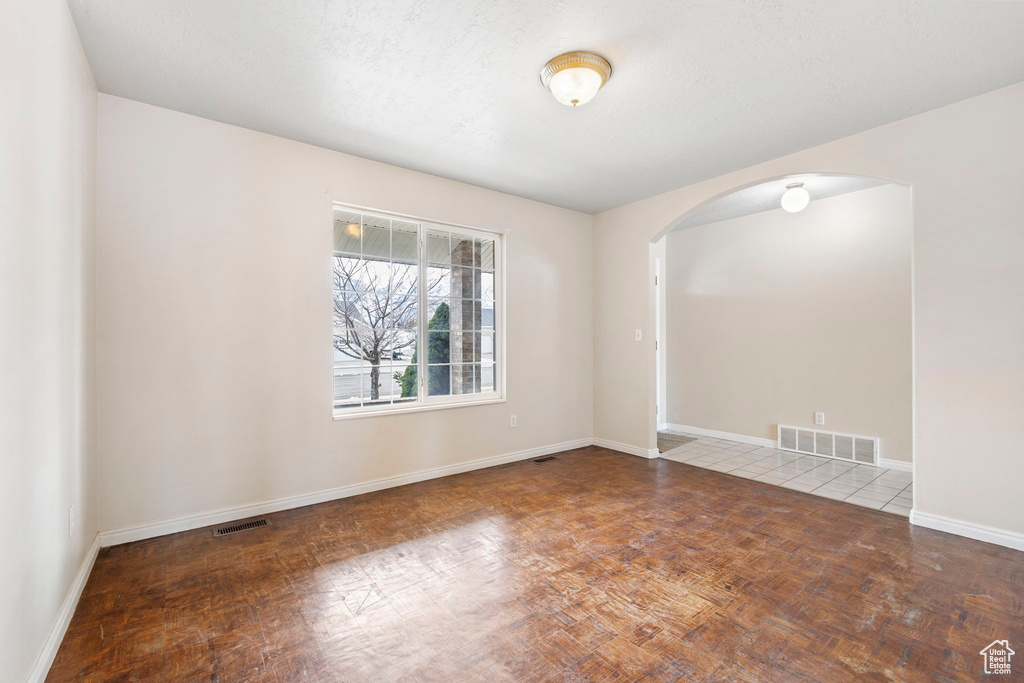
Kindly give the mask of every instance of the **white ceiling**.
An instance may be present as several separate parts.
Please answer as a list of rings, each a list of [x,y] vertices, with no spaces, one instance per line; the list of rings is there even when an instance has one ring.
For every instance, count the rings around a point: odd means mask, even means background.
[[[215,0],[69,0],[89,61],[104,92],[580,210],[596,212],[763,161],[1024,80],[1024,3],[963,1],[713,0],[693,1],[581,0]],[[574,48],[596,51],[612,61],[613,78],[591,103],[575,110],[559,104],[540,86],[538,72],[549,58]]]
[[[762,212],[781,208],[780,201],[788,183],[803,182],[813,201],[885,185],[885,181],[868,178],[848,176],[835,176],[815,174],[801,174],[767,182],[741,189],[714,201],[696,210],[677,225],[674,230],[686,229]]]

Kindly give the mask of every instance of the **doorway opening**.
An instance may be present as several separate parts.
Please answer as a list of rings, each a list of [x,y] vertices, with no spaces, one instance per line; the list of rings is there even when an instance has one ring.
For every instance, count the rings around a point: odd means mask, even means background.
[[[651,244],[655,333],[654,430],[661,458],[906,515],[912,507],[913,419],[912,277],[913,259],[912,197],[910,187],[881,179],[841,175],[804,174],[766,180],[720,196],[681,217]],[[810,202],[795,213],[782,208],[782,196],[798,183],[810,196]]]

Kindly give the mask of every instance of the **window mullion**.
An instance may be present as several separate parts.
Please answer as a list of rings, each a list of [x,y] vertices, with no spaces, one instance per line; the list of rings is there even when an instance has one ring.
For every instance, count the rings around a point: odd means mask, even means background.
[[[427,288],[428,276],[426,240],[426,229],[423,223],[418,224],[418,285],[417,290],[418,312],[417,350],[418,368],[417,366],[418,403],[426,402],[428,391],[428,371],[427,358],[428,340],[427,336],[428,306]]]
[[[501,239],[494,239],[493,286],[493,318],[492,325],[493,335],[492,356],[493,391],[497,392],[500,396],[504,396],[505,361],[505,294],[504,253],[505,241]]]

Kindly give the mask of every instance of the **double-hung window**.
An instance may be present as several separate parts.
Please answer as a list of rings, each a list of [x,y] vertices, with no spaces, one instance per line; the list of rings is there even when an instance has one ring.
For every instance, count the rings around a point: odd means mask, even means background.
[[[333,403],[335,417],[502,400],[503,394],[503,240],[500,234],[334,204],[333,213],[333,348],[334,352]]]

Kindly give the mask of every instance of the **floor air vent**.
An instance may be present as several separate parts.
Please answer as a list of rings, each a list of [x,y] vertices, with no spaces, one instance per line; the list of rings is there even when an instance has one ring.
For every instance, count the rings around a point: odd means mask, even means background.
[[[779,449],[867,464],[877,465],[880,457],[880,438],[806,429],[778,425],[777,444]]]
[[[542,463],[554,460],[558,459],[557,458],[556,456],[546,456],[533,460],[533,462],[538,463]]]
[[[216,528],[213,533],[217,537],[255,528],[264,527],[268,526],[268,523],[266,519],[260,519],[258,520],[250,521],[226,527]]]

